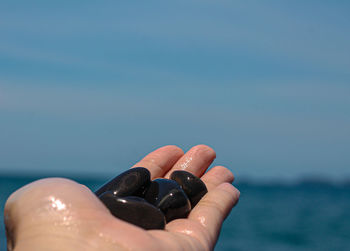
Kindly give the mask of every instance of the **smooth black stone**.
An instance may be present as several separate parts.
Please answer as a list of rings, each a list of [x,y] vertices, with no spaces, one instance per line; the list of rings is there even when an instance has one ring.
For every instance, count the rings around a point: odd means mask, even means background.
[[[202,180],[191,173],[186,171],[178,170],[179,171],[175,171],[171,174],[170,178],[178,183],[184,191],[188,197],[191,203],[191,207],[194,208],[195,206],[200,200],[207,192],[207,188]]]
[[[119,175],[105,184],[94,193],[99,196],[105,192],[109,191],[113,192],[115,196],[120,196],[118,197],[127,196],[138,196],[143,197],[147,187],[151,184],[150,177],[150,172],[145,168],[141,167],[137,167],[128,170]]]
[[[130,223],[138,226],[144,229],[164,229],[165,225],[165,217],[161,210],[149,203],[144,199],[139,197],[131,196],[123,197],[119,197],[115,196],[112,192],[109,191],[102,194],[99,198],[114,216],[120,219]]]
[[[154,179],[145,194],[145,199],[152,204],[159,208],[164,214],[167,222],[179,218],[186,218],[191,209],[190,201],[185,193],[181,188],[175,181],[167,179]]]

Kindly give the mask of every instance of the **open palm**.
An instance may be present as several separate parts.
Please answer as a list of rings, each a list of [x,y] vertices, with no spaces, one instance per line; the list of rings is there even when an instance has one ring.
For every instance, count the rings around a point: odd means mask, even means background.
[[[215,158],[215,152],[206,145],[198,145],[189,150],[185,155],[180,148],[173,146],[165,146],[149,154],[134,166],[146,167],[151,173],[151,178],[168,177],[175,170],[186,170],[200,177],[208,187],[208,192],[190,213],[188,218],[174,220],[167,224],[165,230],[145,230],[118,219],[111,215],[108,210],[88,188],[71,180],[59,178],[50,178],[37,181],[21,188],[11,195],[5,206],[5,220],[9,250],[209,250],[213,249],[217,240],[223,221],[239,198],[239,192],[231,184],[234,178],[232,173],[226,168],[219,166],[213,167],[206,174],[205,172]]]

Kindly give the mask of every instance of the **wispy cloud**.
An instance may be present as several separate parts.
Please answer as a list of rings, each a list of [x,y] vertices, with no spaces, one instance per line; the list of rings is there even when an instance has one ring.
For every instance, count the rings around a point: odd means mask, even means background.
[[[235,165],[238,173],[257,175],[263,170],[267,170],[267,175],[286,173],[319,172],[320,168],[330,175],[348,174],[346,167],[350,162],[344,149],[349,149],[350,105],[350,46],[348,3],[309,3],[221,1],[192,1],[132,3],[110,2],[103,4],[90,1],[61,4],[44,2],[37,6],[25,3],[15,8],[9,2],[0,9],[0,121],[0,131],[7,133],[0,135],[0,169],[10,165],[27,168],[52,166],[57,171],[63,165],[66,172],[77,166],[88,166],[92,169],[103,164],[111,171],[113,162],[118,162],[115,152],[122,152],[123,164],[133,161],[135,152],[140,155],[157,145],[173,143],[186,147],[196,143],[212,144],[228,165]]]

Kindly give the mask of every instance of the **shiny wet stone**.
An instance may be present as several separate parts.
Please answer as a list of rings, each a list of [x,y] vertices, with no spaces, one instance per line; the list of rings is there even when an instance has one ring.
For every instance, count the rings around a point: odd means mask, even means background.
[[[147,230],[152,229],[164,229],[165,225],[165,217],[161,210],[149,203],[144,199],[139,197],[131,196],[123,197],[119,197],[115,196],[112,192],[108,191],[99,196],[99,198],[114,216],[120,219],[140,227]]]
[[[183,218],[187,217],[188,213],[190,212],[191,208],[190,202],[187,196],[178,183],[173,180],[165,179],[154,179],[145,194],[145,199],[152,204],[159,208],[164,214],[167,222],[179,218]]]
[[[150,172],[146,168],[140,167],[135,167],[124,172],[116,177],[105,184],[94,193],[98,196],[107,191],[112,191],[115,196],[138,196],[143,197],[146,189],[150,183]]]
[[[175,171],[171,174],[170,178],[178,183],[184,191],[188,197],[191,203],[191,208],[194,208],[195,206],[200,200],[207,192],[207,188],[202,180],[191,173],[186,171],[180,170],[176,171]]]

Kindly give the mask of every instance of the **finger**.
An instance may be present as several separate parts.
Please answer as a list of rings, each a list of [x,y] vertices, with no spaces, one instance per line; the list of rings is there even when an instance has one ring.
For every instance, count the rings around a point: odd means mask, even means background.
[[[223,222],[233,207],[238,201],[239,197],[239,192],[235,187],[228,183],[223,183],[218,186],[207,193],[191,212],[188,219],[198,223],[202,226],[202,230],[200,234],[199,232],[198,238],[202,238],[202,242],[207,242],[211,245],[216,242]]]
[[[206,173],[201,177],[202,181],[205,183],[208,190],[209,191],[210,191],[222,183],[226,182],[228,183],[232,183],[234,180],[234,176],[232,172],[228,169],[222,166],[215,166]]]
[[[212,250],[217,240],[221,227],[223,221],[233,207],[237,203],[239,196],[239,191],[230,184],[228,183],[222,183],[207,193],[191,212],[187,219],[179,219],[172,221],[165,226],[168,232],[178,235],[187,236],[186,240],[191,240],[190,243],[194,244],[198,244],[202,247],[198,250]]]
[[[183,150],[180,148],[176,146],[172,145],[168,145],[160,148],[150,153],[146,156],[140,161],[133,166],[134,167],[144,167],[148,169],[150,171],[151,175],[151,179],[153,179],[157,177],[161,177],[180,159],[184,154]]]
[[[165,178],[169,178],[170,175],[173,171],[178,170],[184,170],[190,172],[199,177],[202,175],[211,164],[215,158],[216,154],[214,150],[208,146],[204,145],[197,145],[192,148],[177,161],[175,165],[171,168],[165,176]]]
[[[68,237],[74,235],[78,230],[78,226],[87,222],[87,219],[92,221],[91,226],[86,226],[87,228],[99,224],[98,217],[90,217],[93,215],[108,214],[108,210],[104,206],[92,192],[84,186],[70,180],[55,178],[47,178],[31,183],[18,190],[10,196],[6,203],[4,211],[6,228],[8,239],[9,250],[20,244],[23,245],[29,241],[33,244],[34,238],[37,242],[40,236],[53,236],[56,232]]]
[[[49,178],[36,181],[18,190],[9,197],[5,207],[5,221],[8,240],[8,250],[46,250],[52,246],[57,250],[109,250],[122,249],[124,241],[128,246],[132,251],[136,249],[138,242],[146,243],[145,250],[154,250],[154,248],[147,248],[147,243],[151,243],[150,238],[144,234],[144,230],[114,217],[98,198],[86,187],[70,180],[57,178]],[[137,235],[137,241],[134,240]]]

